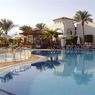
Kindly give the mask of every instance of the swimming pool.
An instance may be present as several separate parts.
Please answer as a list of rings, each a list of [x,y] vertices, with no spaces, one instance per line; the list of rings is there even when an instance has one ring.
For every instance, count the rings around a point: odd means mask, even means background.
[[[1,76],[0,77],[0,89],[4,89],[5,90],[16,94],[17,95],[95,95],[95,88],[94,90],[95,82],[95,52],[93,51],[67,51],[61,50],[63,51],[36,51],[32,52],[32,53],[40,55],[43,55],[47,57],[47,61],[39,62],[38,62],[34,64],[19,66],[18,68],[14,68],[10,71],[9,71],[5,74]]]

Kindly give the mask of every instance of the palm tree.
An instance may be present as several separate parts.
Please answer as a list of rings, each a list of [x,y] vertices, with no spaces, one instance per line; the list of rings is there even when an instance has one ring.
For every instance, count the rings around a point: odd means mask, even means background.
[[[47,28],[45,24],[43,23],[40,23],[36,24],[36,29],[41,31],[45,31]]]
[[[17,25],[14,25],[12,21],[7,19],[1,19],[0,22],[0,26],[4,33],[7,34],[12,28],[16,26]]]
[[[19,29],[23,31],[23,33],[26,33],[24,35],[28,37],[24,39],[25,44],[27,41],[29,44],[29,36],[27,36],[28,31],[29,32],[32,32],[33,30],[34,29],[30,26],[28,25],[24,25],[19,28]],[[33,38],[33,44],[34,42],[34,36]],[[28,42],[27,40],[28,38]]]
[[[50,46],[52,46],[52,43],[53,39],[51,38],[55,38],[56,39],[55,42],[57,41],[58,34],[56,30],[47,29],[46,32],[47,32],[46,35],[43,35],[43,38],[48,40],[50,42]]]
[[[0,28],[0,37],[2,33],[3,33],[2,28]]]
[[[84,41],[84,35],[85,35],[84,31],[84,27],[85,23],[92,22],[93,22],[93,19],[89,17],[91,17],[91,14],[88,13],[88,11],[84,11],[78,10],[80,11],[77,11],[74,17],[74,20],[78,22],[81,22],[83,33],[83,43]]]
[[[55,37],[57,40],[58,36],[57,30],[52,30],[48,29],[46,30],[48,34],[48,35],[51,39],[52,41],[52,37]]]
[[[25,25],[21,26],[20,28],[18,28],[24,32],[31,32],[33,30],[31,26]]]

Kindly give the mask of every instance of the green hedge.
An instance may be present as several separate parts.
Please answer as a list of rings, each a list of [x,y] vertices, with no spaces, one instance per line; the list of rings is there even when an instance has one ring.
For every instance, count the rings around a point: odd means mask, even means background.
[[[85,35],[84,38],[84,42],[94,43],[93,42],[93,35]]]
[[[66,39],[66,44],[72,45],[70,44],[72,44],[76,45],[77,43],[77,36],[74,36],[70,39]]]

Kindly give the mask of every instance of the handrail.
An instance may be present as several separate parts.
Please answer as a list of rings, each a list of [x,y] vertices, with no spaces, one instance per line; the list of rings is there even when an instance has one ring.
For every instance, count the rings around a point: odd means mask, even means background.
[[[0,89],[1,92],[2,90],[2,92],[7,94],[8,95],[17,95],[12,93],[11,93],[2,89]]]

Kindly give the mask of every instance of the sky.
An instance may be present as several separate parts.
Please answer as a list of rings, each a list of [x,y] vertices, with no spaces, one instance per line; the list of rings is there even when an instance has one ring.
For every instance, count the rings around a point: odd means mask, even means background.
[[[42,22],[49,26],[53,24],[53,21],[52,20],[56,18],[63,17],[68,17],[73,18],[74,14],[75,16],[76,11],[81,10],[86,10],[91,14],[93,19],[95,19],[95,0],[0,0],[0,19],[6,18],[11,20],[16,24],[21,26],[24,25],[29,25],[33,27],[38,23],[41,23]]]

